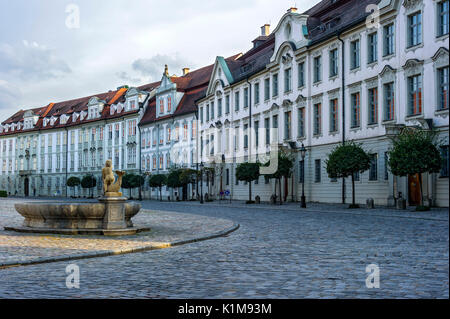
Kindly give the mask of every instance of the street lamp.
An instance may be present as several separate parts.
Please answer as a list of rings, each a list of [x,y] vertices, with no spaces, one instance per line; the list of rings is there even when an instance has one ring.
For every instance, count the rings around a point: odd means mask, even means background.
[[[200,176],[201,174],[200,182],[201,186],[200,203],[202,204],[204,203],[203,198],[203,171],[204,165],[202,161],[200,164]]]
[[[306,154],[307,151],[303,143],[302,143],[301,147],[299,150],[302,160],[302,189],[301,202],[301,206],[302,208],[306,208],[306,203],[304,191],[305,173],[305,168],[304,161]]]

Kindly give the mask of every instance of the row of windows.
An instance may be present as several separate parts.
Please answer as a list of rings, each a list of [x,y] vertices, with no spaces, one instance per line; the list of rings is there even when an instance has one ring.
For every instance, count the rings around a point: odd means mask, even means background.
[[[183,141],[187,141],[189,137],[189,127],[188,123],[184,123],[181,128],[181,136],[180,133],[180,128],[177,124],[174,128],[169,125],[164,129],[159,129],[159,139],[158,138],[158,132],[157,128],[153,129],[152,133],[148,132],[142,134],[142,147],[146,148],[150,148],[156,146],[159,141],[160,146],[165,143],[169,144],[174,141],[179,141],[181,137]],[[197,125],[196,121],[192,121],[191,126],[190,138],[193,139],[196,137],[197,131]]]

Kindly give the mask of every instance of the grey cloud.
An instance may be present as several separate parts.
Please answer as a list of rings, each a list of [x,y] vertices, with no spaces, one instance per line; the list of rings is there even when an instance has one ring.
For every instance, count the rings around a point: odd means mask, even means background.
[[[66,62],[56,56],[52,50],[40,45],[35,42],[31,43],[24,41],[21,46],[14,46],[4,43],[0,45],[0,70],[5,73],[11,76],[16,76],[24,80],[40,80],[58,77],[72,72]]]
[[[151,81],[155,81],[160,80],[162,75],[164,71],[164,67],[167,63],[169,70],[169,74],[181,74],[181,69],[184,67],[190,67],[192,70],[193,66],[189,62],[182,58],[176,53],[174,57],[167,55],[158,54],[148,59],[136,59],[132,64],[132,69],[141,74]]]
[[[134,77],[130,76],[127,72],[123,71],[119,72],[116,72],[115,74],[119,79],[124,81],[126,82],[135,83],[139,83],[143,81],[138,77]],[[128,84],[126,83],[125,83],[123,84]]]
[[[4,120],[8,117],[15,113],[18,109],[18,103],[22,96],[20,90],[16,88],[7,82],[0,79],[0,115],[2,116],[0,122]]]

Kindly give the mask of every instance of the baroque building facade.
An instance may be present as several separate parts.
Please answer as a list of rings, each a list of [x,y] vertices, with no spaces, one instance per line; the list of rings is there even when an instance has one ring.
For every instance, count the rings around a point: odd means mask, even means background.
[[[149,92],[136,88],[123,87],[109,92],[73,100],[50,104],[44,107],[18,112],[2,124],[0,131],[1,164],[0,181],[1,189],[7,190],[10,195],[31,196],[96,196],[101,193],[101,169],[106,159],[112,159],[115,168],[137,173],[139,169],[139,138],[138,123],[148,103]],[[96,179],[96,187],[89,190],[80,188],[68,189],[67,179],[73,176],[81,178],[89,174]]]
[[[412,204],[417,202],[416,176],[396,177],[390,173],[386,164],[390,138],[406,126],[432,127],[438,131],[444,166],[439,174],[424,174],[424,195],[433,205],[448,206],[448,172],[449,0],[324,0],[302,14],[292,8],[285,13],[271,33],[269,25],[264,24],[250,51],[227,58],[218,56],[212,65],[190,72],[185,68],[181,76],[170,76],[166,67],[160,81],[133,88],[124,87],[105,93],[18,112],[1,124],[0,131],[0,187],[11,194],[37,196],[60,195],[86,196],[88,191],[80,189],[71,190],[66,187],[67,177],[91,175],[98,179],[93,196],[100,194],[100,167],[106,159],[113,159],[114,168],[147,175],[167,172],[174,167],[198,168],[202,164],[215,168],[215,178],[203,188],[203,193],[217,199],[224,190],[233,199],[248,199],[248,185],[235,179],[236,166],[243,161],[266,161],[271,151],[277,148],[292,153],[295,159],[293,177],[282,181],[281,195],[273,181],[262,177],[254,184],[254,194],[267,202],[274,193],[286,200],[299,200],[303,181],[308,201],[340,202],[351,197],[350,181],[328,179],[325,168],[326,155],[340,142],[353,140],[361,144],[371,155],[371,169],[357,176],[357,201],[361,203],[371,196],[377,204],[393,204],[400,194]],[[197,195],[198,190],[196,186],[181,190],[164,189],[164,196],[190,198]],[[156,197],[156,190],[149,189],[147,182],[142,191],[145,198]],[[304,161],[299,157],[298,148],[303,144],[308,151]]]
[[[307,199],[316,202],[340,202],[351,197],[351,183],[327,177],[325,166],[327,155],[340,142],[353,140],[359,143],[371,154],[370,170],[357,176],[357,202],[361,203],[372,197],[377,204],[392,205],[400,195],[408,199],[410,204],[416,204],[420,194],[415,186],[417,176],[397,177],[390,173],[387,166],[387,153],[391,144],[390,137],[396,134],[405,126],[432,127],[438,131],[444,164],[440,174],[424,174],[424,197],[437,206],[448,206],[448,74],[449,70],[448,31],[449,1],[350,0],[346,1],[323,1],[301,15],[292,7],[281,19],[273,32],[269,34],[267,25],[263,26],[261,35],[253,41],[254,47],[235,61],[227,63],[218,56],[205,99],[199,100],[200,135],[202,148],[200,156],[205,163],[211,163],[222,172],[216,178],[231,192],[233,199],[248,199],[248,185],[235,179],[235,169],[239,162],[261,159],[275,145],[293,154],[295,158],[294,175],[283,181],[281,197],[285,200],[299,200],[301,192],[301,183],[304,179]],[[265,200],[277,192],[273,181],[262,178],[254,184],[253,193]],[[299,155],[298,149],[303,142],[308,151],[304,163]],[[216,186],[215,195],[221,191]]]

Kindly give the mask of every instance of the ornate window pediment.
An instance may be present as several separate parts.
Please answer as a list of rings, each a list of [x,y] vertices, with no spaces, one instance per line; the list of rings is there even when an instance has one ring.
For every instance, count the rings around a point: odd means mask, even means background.
[[[409,76],[423,72],[423,60],[413,59],[408,59],[403,67],[403,68],[405,72],[405,76]]]
[[[442,47],[441,48],[440,47],[432,58],[436,67],[439,68],[444,67],[449,65],[449,52],[446,48]]]

